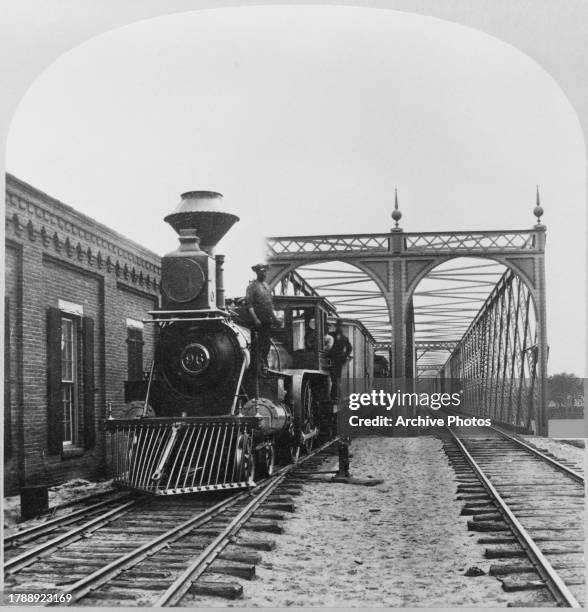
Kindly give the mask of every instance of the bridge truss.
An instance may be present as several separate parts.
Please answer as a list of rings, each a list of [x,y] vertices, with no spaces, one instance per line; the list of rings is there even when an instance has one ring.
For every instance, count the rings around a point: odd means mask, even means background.
[[[547,343],[544,268],[545,226],[539,222],[530,230],[408,233],[399,228],[380,234],[270,237],[267,241],[269,271],[268,279],[275,292],[282,294],[294,291],[313,292],[329,299],[343,317],[360,319],[377,341],[377,351],[386,353],[394,379],[435,379],[437,386],[447,388],[462,385],[464,392],[464,410],[472,414],[485,415],[505,424],[528,428],[545,435],[547,426],[546,411]]]
[[[490,415],[498,421],[531,430],[539,407],[539,389],[537,385],[538,341],[537,322],[530,290],[512,270],[507,270],[497,283],[444,366],[442,372],[442,380],[448,380],[452,391],[463,390],[463,400],[473,414]]]

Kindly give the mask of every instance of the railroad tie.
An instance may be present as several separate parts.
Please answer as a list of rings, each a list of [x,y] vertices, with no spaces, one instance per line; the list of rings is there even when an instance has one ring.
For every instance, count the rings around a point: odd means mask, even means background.
[[[241,597],[243,593],[243,587],[238,583],[220,582],[199,580],[194,582],[188,591],[188,594],[198,596],[215,596],[233,600]]]

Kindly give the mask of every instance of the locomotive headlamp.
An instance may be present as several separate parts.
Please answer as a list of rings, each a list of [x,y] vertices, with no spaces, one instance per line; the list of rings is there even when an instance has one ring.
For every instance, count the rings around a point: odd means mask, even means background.
[[[203,372],[207,369],[211,362],[210,353],[206,347],[197,343],[193,343],[186,346],[182,352],[180,358],[180,364],[184,371],[195,376]]]
[[[196,299],[201,292],[207,281],[207,273],[197,261],[189,258],[170,258],[164,262],[161,287],[165,296],[175,302],[182,304]]]

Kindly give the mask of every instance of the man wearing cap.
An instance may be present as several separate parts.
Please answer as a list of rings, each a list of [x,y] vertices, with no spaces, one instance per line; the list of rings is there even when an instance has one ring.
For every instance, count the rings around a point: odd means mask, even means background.
[[[336,323],[334,332],[330,334],[333,339],[332,346],[327,354],[331,361],[331,377],[332,383],[331,394],[331,398],[334,402],[339,396],[340,381],[342,374],[342,369],[346,362],[351,359],[352,350],[352,346],[348,338],[343,332],[343,322],[339,320]]]
[[[265,263],[260,263],[251,267],[256,274],[256,279],[250,282],[247,288],[246,295],[248,310],[253,322],[253,329],[257,332],[260,361],[262,366],[267,368],[268,364],[268,356],[271,344],[270,330],[272,323],[279,324],[273,310],[273,302],[271,290],[266,280],[268,267]],[[252,349],[254,360],[257,348],[254,343]]]

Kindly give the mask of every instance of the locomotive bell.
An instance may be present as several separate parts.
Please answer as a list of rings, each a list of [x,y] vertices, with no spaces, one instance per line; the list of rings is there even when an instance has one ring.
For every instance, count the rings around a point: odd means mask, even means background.
[[[179,236],[180,244],[178,249],[162,257],[162,277],[161,284],[163,309],[189,310],[198,309],[224,308],[224,291],[222,277],[222,264],[224,257],[220,255],[213,257],[214,247],[240,217],[223,210],[222,195],[212,191],[192,191],[181,194],[181,201],[171,214],[163,219],[172,226]]]

